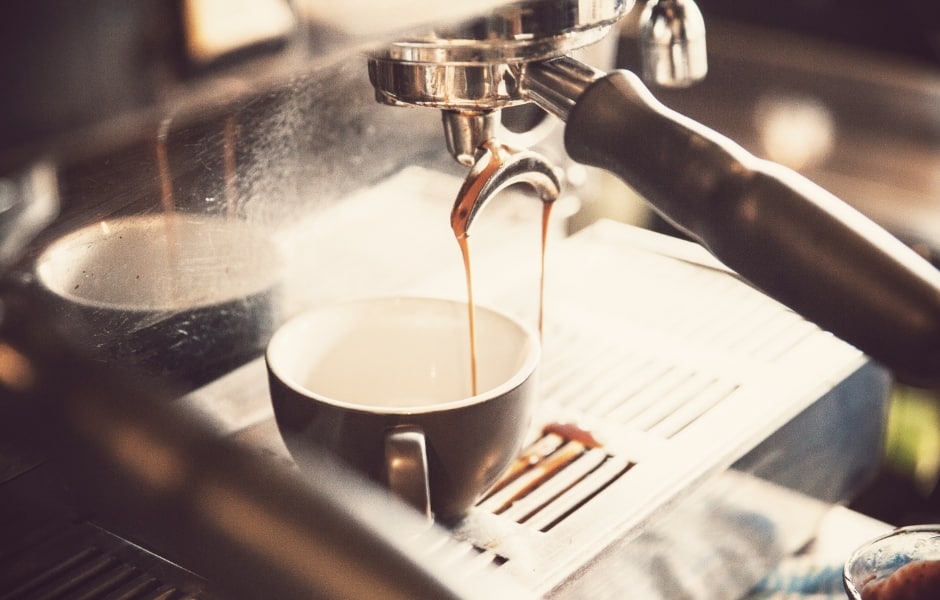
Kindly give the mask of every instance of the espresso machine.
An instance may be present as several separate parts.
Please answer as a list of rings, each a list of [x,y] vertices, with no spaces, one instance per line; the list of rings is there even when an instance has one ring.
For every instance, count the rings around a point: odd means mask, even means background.
[[[656,100],[659,93],[682,94],[708,76],[704,20],[692,0],[492,1],[472,6],[310,2],[98,1],[80,7],[48,0],[10,11],[2,26],[2,78],[9,81],[0,123],[0,259],[2,266],[0,481],[0,593],[13,598],[524,597],[743,596],[780,557],[805,545],[825,508],[850,498],[876,466],[890,381],[936,386],[940,374],[940,273],[873,220],[794,171],[768,161]],[[380,293],[456,294],[449,222],[454,196],[473,189],[467,223],[482,250],[477,269],[494,274],[482,300],[530,317],[534,272],[528,259],[532,198],[557,205],[590,193],[611,172],[694,243],[602,220],[571,236],[556,231],[548,274],[542,405],[522,466],[456,527],[431,526],[325,456],[313,455],[332,482],[299,474],[272,421],[262,358],[266,341],[282,319],[312,304]],[[639,48],[637,64],[616,65],[618,45]]]

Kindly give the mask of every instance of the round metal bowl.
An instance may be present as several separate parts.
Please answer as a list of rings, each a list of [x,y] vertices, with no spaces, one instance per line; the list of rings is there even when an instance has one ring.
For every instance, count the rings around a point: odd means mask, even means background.
[[[256,229],[241,221],[201,215],[158,215],[124,217],[97,222],[60,237],[43,250],[35,264],[38,286],[49,294],[64,325],[95,358],[137,368],[195,387],[209,381],[261,354],[276,324],[279,255],[271,242]]]

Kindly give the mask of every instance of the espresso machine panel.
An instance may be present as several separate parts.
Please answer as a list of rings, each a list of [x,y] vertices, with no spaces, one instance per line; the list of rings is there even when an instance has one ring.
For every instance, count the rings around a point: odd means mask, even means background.
[[[789,169],[773,164],[672,109],[708,75],[705,18],[692,0],[533,0],[474,3],[328,2],[301,0],[66,2],[40,0],[0,18],[0,81],[7,83],[0,108],[0,528],[0,588],[11,597],[165,598],[360,597],[729,597],[743,594],[779,559],[806,543],[825,508],[851,498],[876,467],[892,378],[930,386],[939,372],[940,277],[932,266],[865,216]],[[307,306],[383,294],[467,295],[451,222],[455,196],[469,198],[478,301],[535,320],[540,204],[554,204],[546,257],[545,321],[538,416],[521,459],[461,524],[446,528],[428,523],[326,457],[314,457],[342,484],[330,487],[300,475],[273,422],[262,353],[275,327]],[[643,203],[698,244],[606,220],[578,222],[595,199]],[[709,561],[719,555],[747,556],[749,561]]]

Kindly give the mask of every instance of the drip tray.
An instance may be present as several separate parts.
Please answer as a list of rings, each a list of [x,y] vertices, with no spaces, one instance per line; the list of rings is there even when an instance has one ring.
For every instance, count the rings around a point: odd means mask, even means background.
[[[889,378],[862,354],[747,285],[698,246],[604,220],[557,244],[551,251],[547,279],[538,419],[527,447],[514,466],[452,533],[465,550],[457,559],[498,566],[543,596],[617,598],[629,589],[633,597],[733,597],[747,591],[778,559],[805,544],[830,503],[844,500],[876,466]],[[263,360],[256,361],[181,400],[211,415],[223,433],[290,462],[272,418]],[[506,281],[478,294],[479,301],[536,322],[537,281],[516,281],[508,274]],[[462,298],[460,278],[437,278],[405,292]],[[709,585],[695,586],[705,576]]]

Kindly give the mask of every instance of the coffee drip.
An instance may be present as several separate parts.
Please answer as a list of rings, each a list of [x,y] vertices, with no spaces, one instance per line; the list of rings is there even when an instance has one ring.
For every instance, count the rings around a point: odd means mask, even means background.
[[[560,184],[552,166],[539,154],[526,150],[518,150],[491,138],[482,143],[476,154],[474,163],[459,191],[451,213],[451,225],[462,254],[467,289],[472,395],[477,395],[477,350],[471,262],[468,237],[471,223],[488,200],[504,189],[517,183],[529,184],[538,194],[543,203],[541,231],[541,265],[539,295],[538,326],[540,338],[543,332],[545,261],[548,230],[552,207],[559,194]]]

